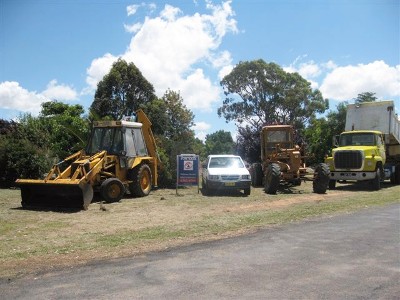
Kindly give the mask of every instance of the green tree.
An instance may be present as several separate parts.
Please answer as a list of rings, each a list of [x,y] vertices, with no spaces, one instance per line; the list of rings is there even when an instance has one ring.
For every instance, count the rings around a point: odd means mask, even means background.
[[[355,103],[373,102],[375,102],[377,99],[378,98],[374,95],[377,93],[369,92],[366,92],[358,94],[356,98],[355,99]]]
[[[227,97],[218,111],[219,116],[224,116],[227,121],[234,121],[240,124],[244,122],[258,128],[263,125],[268,124],[280,123],[285,124],[306,124],[308,120],[315,116],[316,113],[323,113],[329,106],[328,101],[323,98],[319,90],[312,90],[311,84],[297,73],[287,73],[278,65],[274,63],[267,63],[262,60],[247,62],[241,62],[233,69],[231,73],[224,77],[221,84]]]
[[[201,149],[201,141],[195,138],[194,132],[190,129],[193,125],[194,116],[192,112],[184,105],[183,100],[179,92],[173,91],[168,89],[165,93],[162,98],[154,100],[142,106],[151,121],[154,134],[156,135],[156,141],[161,153],[160,157],[163,163],[163,168],[160,173],[160,186],[171,186],[175,184],[176,180],[176,155],[184,153],[195,153]]]
[[[67,156],[84,148],[86,144],[90,130],[90,125],[87,118],[83,117],[84,111],[83,107],[80,105],[70,105],[55,101],[42,103],[42,109],[40,113],[39,118],[47,127],[50,136],[49,141],[53,152],[60,160]]]
[[[223,130],[220,130],[216,132],[211,134],[207,134],[205,140],[205,147],[206,155],[215,154],[233,154],[234,150],[234,143],[232,138],[231,133]]]
[[[344,131],[345,127],[346,116],[347,108],[347,102],[342,102],[336,106],[337,111],[329,111],[326,117],[312,119],[309,126],[304,132],[304,136],[306,147],[306,151],[310,156],[307,162],[312,165],[324,161],[324,157],[334,146],[332,142],[333,137],[339,134]]]
[[[255,149],[259,143],[259,133],[263,125],[272,124],[290,124],[295,126],[299,130],[303,129],[315,117],[317,113],[324,113],[329,106],[328,100],[322,98],[321,91],[311,89],[311,84],[297,73],[290,73],[286,72],[278,65],[274,63],[267,63],[261,59],[255,61],[245,62],[241,62],[233,69],[231,73],[224,77],[221,83],[226,96],[222,106],[218,110],[218,115],[225,117],[226,121],[234,121],[238,127],[238,140],[249,146],[249,149]],[[251,162],[257,159],[252,152],[239,153]],[[241,150],[247,151],[245,148]]]
[[[24,119],[29,120],[30,127],[25,129],[24,124],[1,120],[0,125],[0,166],[0,187],[9,187],[14,185],[17,178],[39,178],[48,170],[52,162],[51,152],[47,146],[48,136],[39,122],[34,118],[27,114]]]
[[[113,119],[119,119],[123,116],[131,115],[143,105],[150,102],[156,98],[153,85],[145,78],[137,67],[132,63],[128,63],[120,58],[119,60],[114,63],[109,73],[98,83],[93,102],[90,108],[91,114],[99,117],[100,118],[109,117]]]

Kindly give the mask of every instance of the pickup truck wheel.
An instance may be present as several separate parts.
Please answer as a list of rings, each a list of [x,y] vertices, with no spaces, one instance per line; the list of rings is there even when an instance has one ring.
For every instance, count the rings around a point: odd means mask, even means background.
[[[150,168],[147,164],[142,164],[131,171],[129,175],[129,179],[133,182],[129,184],[129,189],[131,194],[138,197],[142,197],[146,196],[150,193],[152,186],[152,176]]]
[[[244,188],[244,194],[245,196],[249,196],[251,192],[251,189],[250,188],[246,188],[245,190]]]
[[[202,181],[202,191],[203,195],[207,195],[209,194],[209,190],[205,181],[204,180],[203,178]]]
[[[336,180],[329,180],[329,184],[328,185],[330,190],[334,190],[336,187]]]
[[[372,190],[378,191],[379,189],[380,191],[381,177],[381,172],[379,167],[376,171],[376,175],[374,179],[372,179]]]
[[[266,193],[269,194],[276,194],[279,185],[280,179],[280,173],[281,173],[279,164],[273,163],[268,165],[266,173],[265,184],[264,188]]]
[[[102,182],[102,183],[100,187],[100,192],[101,198],[108,202],[116,202],[120,201],[125,193],[125,189],[124,186],[120,180],[116,178],[109,178]]]
[[[324,163],[319,163],[314,172],[313,190],[315,193],[322,194],[326,193],[327,187],[328,189],[330,171],[328,165]]]

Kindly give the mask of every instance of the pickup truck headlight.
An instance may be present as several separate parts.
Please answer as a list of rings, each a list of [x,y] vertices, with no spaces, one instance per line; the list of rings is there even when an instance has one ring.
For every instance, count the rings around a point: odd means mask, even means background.
[[[219,179],[219,175],[209,175],[209,179],[212,180],[218,180]]]
[[[250,179],[250,175],[242,175],[242,179],[250,180],[248,179]]]

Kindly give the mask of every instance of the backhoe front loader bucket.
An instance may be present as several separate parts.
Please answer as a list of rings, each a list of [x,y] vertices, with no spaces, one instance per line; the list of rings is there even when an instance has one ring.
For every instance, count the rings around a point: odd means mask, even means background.
[[[86,210],[91,202],[93,197],[93,190],[91,185],[83,182],[77,183],[63,183],[51,181],[37,180],[16,180],[21,190],[21,197],[22,199],[21,204],[23,208],[54,208],[75,209],[79,210],[83,209]]]

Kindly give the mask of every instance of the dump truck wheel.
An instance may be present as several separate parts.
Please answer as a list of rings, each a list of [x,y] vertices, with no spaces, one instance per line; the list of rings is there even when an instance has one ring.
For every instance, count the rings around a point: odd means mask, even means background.
[[[380,190],[381,186],[381,171],[379,167],[378,167],[376,171],[376,175],[374,179],[372,179],[372,183],[371,188],[376,191]]]
[[[326,193],[326,191],[330,182],[329,173],[330,175],[330,170],[328,165],[324,163],[319,163],[314,172],[313,190],[315,193],[322,194]]]
[[[131,174],[130,178],[133,182],[129,184],[129,189],[132,195],[139,197],[143,197],[148,195],[150,193],[152,186],[152,176],[150,168],[147,164],[143,164],[133,170]]]
[[[279,184],[280,180],[280,176],[281,170],[280,172],[280,167],[278,164],[272,163],[273,164],[269,164],[266,173],[265,184],[264,189],[265,187],[265,192],[269,194],[276,194]]]
[[[394,176],[395,174],[394,178],[395,176],[395,181],[394,183],[399,185],[400,183],[400,165],[396,165],[395,170],[395,172]]]
[[[120,201],[125,193],[125,189],[124,186],[120,180],[116,178],[107,178],[101,185],[100,190],[100,194],[102,199],[108,202],[116,202]]]

